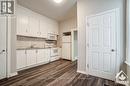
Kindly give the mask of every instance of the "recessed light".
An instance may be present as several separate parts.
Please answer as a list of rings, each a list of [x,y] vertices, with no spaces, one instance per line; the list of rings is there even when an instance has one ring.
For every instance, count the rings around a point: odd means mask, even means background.
[[[53,0],[57,3],[60,3],[64,0]]]

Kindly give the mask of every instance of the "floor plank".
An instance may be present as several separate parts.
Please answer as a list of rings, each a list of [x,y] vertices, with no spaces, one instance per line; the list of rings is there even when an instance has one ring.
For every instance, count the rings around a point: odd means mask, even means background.
[[[0,82],[0,86],[115,86],[115,83],[113,81],[107,80],[100,78],[92,76],[81,74],[76,72],[77,68],[77,62],[73,62],[64,60],[59,60],[45,65],[43,65],[29,69],[22,71],[19,72],[19,75],[16,76],[8,79],[1,80]],[[122,86],[120,85],[119,85],[117,86]]]

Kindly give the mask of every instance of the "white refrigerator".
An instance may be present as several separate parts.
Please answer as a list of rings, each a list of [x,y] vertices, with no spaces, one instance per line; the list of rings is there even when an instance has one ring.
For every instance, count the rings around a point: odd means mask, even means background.
[[[72,56],[71,51],[72,53],[71,48],[71,36],[63,36],[62,39],[62,58],[67,60],[71,60],[72,59],[71,56],[72,58],[71,54]]]

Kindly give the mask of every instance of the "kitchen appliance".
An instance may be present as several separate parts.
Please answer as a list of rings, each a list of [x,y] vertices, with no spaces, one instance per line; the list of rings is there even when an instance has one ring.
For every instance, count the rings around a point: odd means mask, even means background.
[[[51,48],[51,57],[58,56],[58,48]]]
[[[57,35],[55,34],[48,33],[47,41],[48,40],[55,40],[53,41],[57,40]]]
[[[62,58],[64,59],[71,60],[71,35],[66,35],[68,36],[63,36],[62,39]]]
[[[51,48],[51,59],[49,60],[54,61],[59,59],[59,54],[58,56],[59,51],[58,53],[58,48]]]
[[[45,48],[51,48],[56,47],[56,44],[52,43],[45,43]]]

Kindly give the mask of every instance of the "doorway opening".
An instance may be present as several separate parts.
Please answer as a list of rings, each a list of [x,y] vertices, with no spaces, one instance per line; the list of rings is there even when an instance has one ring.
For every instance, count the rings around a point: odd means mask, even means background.
[[[76,30],[72,30],[72,60],[74,61],[78,59],[78,31]]]

